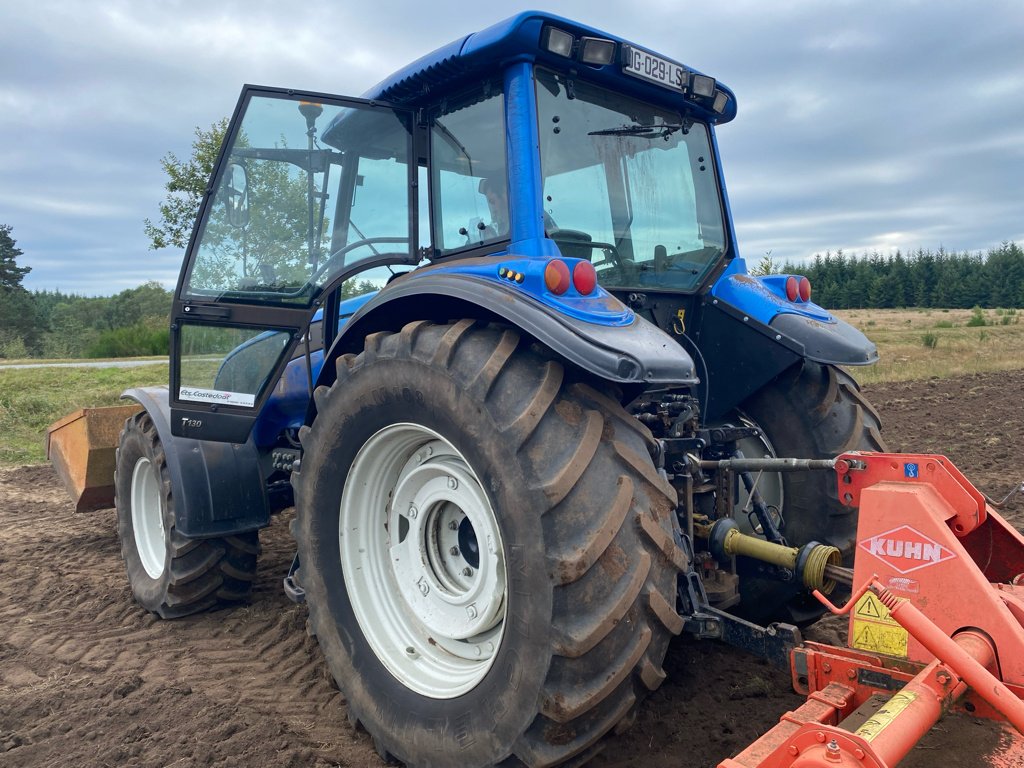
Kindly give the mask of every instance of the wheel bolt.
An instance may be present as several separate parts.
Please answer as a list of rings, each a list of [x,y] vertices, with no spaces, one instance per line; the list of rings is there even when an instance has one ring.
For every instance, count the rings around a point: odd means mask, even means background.
[[[452,546],[449,551],[451,555],[455,557],[459,556],[460,552],[457,546]]]
[[[416,518],[418,514],[418,509],[414,504],[410,504],[408,511],[408,517],[412,519]]]
[[[458,530],[459,524],[455,521],[453,520],[448,523],[448,526],[449,530],[456,531]]]
[[[472,568],[471,567],[467,567],[463,569],[462,574],[465,576],[470,577],[472,576],[474,572]]]
[[[458,481],[455,477],[449,476],[447,480],[448,488],[451,490],[456,490],[458,487]]]

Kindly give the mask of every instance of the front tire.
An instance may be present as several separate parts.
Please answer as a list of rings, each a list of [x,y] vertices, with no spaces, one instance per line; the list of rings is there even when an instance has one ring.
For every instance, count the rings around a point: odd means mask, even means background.
[[[744,415],[764,433],[767,452],[779,457],[832,458],[849,450],[885,451],[878,413],[864,397],[854,379],[837,367],[806,361],[781,375],[742,405]],[[785,522],[781,531],[791,546],[800,546],[814,540],[840,548],[845,566],[852,566],[857,526],[857,510],[839,502],[835,472],[826,471],[804,472],[766,473],[762,482],[781,496],[781,511]],[[741,601],[736,613],[759,623],[781,620],[804,626],[821,617],[824,608],[800,587],[751,577],[741,579]],[[749,458],[757,457],[749,448],[745,452]]]
[[[583,762],[602,747],[607,736],[631,722],[639,701],[665,678],[662,665],[670,635],[683,627],[674,609],[676,575],[688,563],[674,536],[675,490],[656,472],[647,451],[651,435],[612,399],[507,328],[484,327],[467,320],[449,325],[412,322],[399,333],[368,336],[363,353],[338,359],[336,384],[316,391],[317,419],[302,434],[304,453],[300,471],[293,476],[297,500],[297,536],[311,625],[354,720],[367,728],[381,754],[415,766],[551,765]]]
[[[127,419],[120,437],[115,472],[115,500],[121,549],[133,595],[140,605],[163,618],[176,618],[212,608],[222,603],[239,602],[249,597],[255,576],[259,544],[257,531],[223,537],[203,539],[188,538],[177,532],[174,502],[164,449],[151,417],[144,411]]]

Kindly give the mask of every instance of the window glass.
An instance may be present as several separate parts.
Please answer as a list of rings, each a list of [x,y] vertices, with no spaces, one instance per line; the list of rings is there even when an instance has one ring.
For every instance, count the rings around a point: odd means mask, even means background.
[[[216,191],[195,248],[185,289],[186,297],[292,305],[309,305],[327,282],[355,262],[391,253],[412,255],[409,169],[411,134],[406,116],[388,109],[304,102],[282,97],[252,96],[215,184]]]
[[[497,89],[489,96],[456,103],[434,117],[431,134],[433,175],[433,198],[436,211],[434,234],[436,248],[444,252],[500,241],[509,238],[508,184],[505,157],[505,136],[502,93]]]
[[[540,68],[536,72],[546,232],[566,254],[592,259],[605,287],[635,287],[695,290],[725,252],[724,224],[707,127],[680,114],[577,80],[570,85],[564,76]]]
[[[291,336],[289,332],[227,326],[215,326],[183,323],[179,333],[180,354],[178,398],[183,401],[211,404],[254,407],[264,383],[273,371],[289,343]]]

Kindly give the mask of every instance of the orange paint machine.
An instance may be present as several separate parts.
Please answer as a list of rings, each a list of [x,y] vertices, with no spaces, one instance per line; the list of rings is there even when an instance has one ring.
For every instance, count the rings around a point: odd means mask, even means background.
[[[806,695],[808,700],[736,757],[721,762],[719,768],[893,768],[946,713],[962,713],[995,721],[998,735],[971,764],[996,768],[1024,766],[1024,564],[1024,539],[945,457],[931,455],[847,453],[835,461],[840,500],[860,510],[854,571],[830,567],[825,574],[854,584],[853,596],[839,609],[817,590],[814,595],[834,613],[848,616],[848,649],[803,641],[791,651],[790,664],[795,690]]]

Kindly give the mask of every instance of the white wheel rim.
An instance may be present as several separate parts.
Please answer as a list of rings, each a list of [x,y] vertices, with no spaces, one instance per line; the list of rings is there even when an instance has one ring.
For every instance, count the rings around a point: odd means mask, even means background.
[[[131,485],[131,515],[136,547],[142,566],[151,578],[158,579],[163,573],[166,554],[159,476],[152,462],[145,456],[137,461],[133,470]]]
[[[503,547],[495,513],[473,469],[455,447],[432,429],[404,422],[385,428],[373,435],[359,451],[348,474],[340,506],[339,533],[341,565],[349,597],[359,626],[380,662],[407,687],[436,700],[458,697],[475,687],[490,670],[505,628],[507,578]]]

